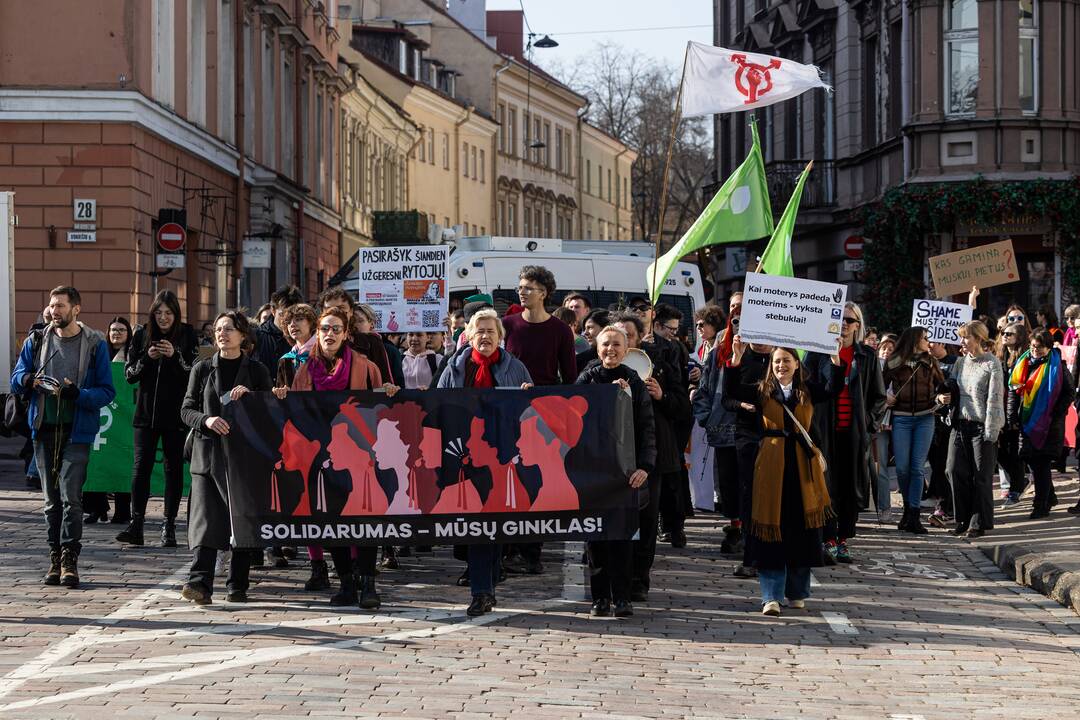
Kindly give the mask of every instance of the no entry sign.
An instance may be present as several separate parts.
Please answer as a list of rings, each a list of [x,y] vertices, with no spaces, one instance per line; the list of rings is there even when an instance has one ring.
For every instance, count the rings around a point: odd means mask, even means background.
[[[166,223],[158,227],[157,234],[157,243],[162,250],[168,252],[176,252],[183,249],[186,241],[186,230],[180,225],[176,223]]]
[[[844,251],[849,258],[856,259],[861,259],[863,255],[864,238],[860,236],[849,236],[844,242]]]

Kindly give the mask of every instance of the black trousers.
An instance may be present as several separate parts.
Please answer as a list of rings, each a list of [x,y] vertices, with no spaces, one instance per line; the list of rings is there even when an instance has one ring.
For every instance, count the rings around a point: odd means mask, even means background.
[[[1027,487],[1026,468],[1026,463],[1019,455],[1020,430],[1006,428],[999,434],[997,463],[1005,473],[1009,481],[1009,492],[1018,495],[1022,494]]]
[[[659,503],[659,511],[664,530],[667,533],[684,531],[686,512],[682,478],[679,471],[660,474],[661,489]]]
[[[736,448],[733,446],[713,448],[714,456],[714,463],[715,487],[720,500],[720,511],[728,520],[740,518],[740,490]]]
[[[378,547],[374,546],[364,546],[360,547],[336,547],[328,548],[339,578],[343,578],[355,570],[356,574],[363,576],[374,576],[376,572],[376,566]]]
[[[984,430],[981,423],[962,421],[952,430],[948,459],[948,474],[953,487],[956,521],[958,526],[988,530],[993,528],[994,517],[993,492],[993,479],[996,466],[997,444],[984,439]]]
[[[739,493],[739,516],[747,537],[751,519],[752,507],[753,478],[755,465],[760,443],[756,438],[745,438],[736,437],[736,455]],[[743,565],[751,565],[749,542],[744,542],[744,548]]]
[[[824,535],[825,540],[840,541],[855,537],[856,527],[860,509],[856,491],[856,480],[851,474],[857,469],[857,462],[853,460],[855,452],[853,431],[836,431],[834,435],[834,444],[829,462],[831,505],[837,516],[825,524]]]
[[[1057,500],[1051,474],[1053,467],[1057,462],[1057,458],[1039,457],[1030,459],[1028,463],[1032,470],[1035,494],[1033,502],[1033,510],[1048,510]]]
[[[642,585],[647,591],[650,586],[650,572],[654,561],[657,541],[658,529],[657,521],[661,502],[666,488],[662,488],[661,479],[651,474],[646,485],[642,490],[648,492],[648,503],[639,510],[639,539],[632,542],[632,578],[634,583]]]
[[[189,582],[203,584],[211,594],[214,588],[215,568],[218,552],[216,548],[205,546],[197,546],[194,550],[192,563],[189,574]],[[226,584],[228,592],[240,591],[245,592],[249,589],[250,579],[251,553],[260,551],[241,550],[233,549]]]
[[[587,543],[590,577],[590,585],[593,601],[604,599],[618,601],[629,601],[632,571],[632,540],[600,541]]]
[[[951,429],[936,418],[935,430],[928,458],[931,468],[930,482],[926,492],[926,496],[939,498],[941,511],[949,515],[953,515],[953,490],[947,474],[948,455],[951,438]]]
[[[165,481],[165,519],[176,520],[183,488],[183,449],[187,433],[186,430],[163,430],[133,427],[134,459],[132,481],[132,516],[140,519],[144,516],[150,493],[150,478],[156,459],[159,440],[162,446]]]

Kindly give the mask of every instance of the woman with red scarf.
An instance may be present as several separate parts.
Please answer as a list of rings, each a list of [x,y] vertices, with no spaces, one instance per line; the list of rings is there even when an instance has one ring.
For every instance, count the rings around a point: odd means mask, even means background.
[[[505,332],[499,317],[493,309],[481,309],[470,318],[465,330],[468,344],[456,352],[449,360],[438,382],[437,388],[531,388],[533,384],[531,376],[525,366],[509,352],[499,347]],[[479,616],[491,611],[495,607],[494,584],[498,572],[496,562],[501,553],[501,546],[493,544],[473,544],[468,546],[468,577],[473,599],[466,612],[470,616]]]
[[[384,383],[380,370],[372,361],[348,346],[349,314],[338,307],[330,307],[323,310],[318,319],[317,328],[317,341],[310,351],[309,357],[297,368],[290,387],[277,387],[272,391],[280,399],[284,399],[289,391],[337,391],[383,389],[391,397],[401,388],[390,383]],[[331,556],[341,584],[339,591],[330,598],[330,605],[337,606],[357,604],[364,609],[377,609],[381,603],[375,584],[375,567],[377,548],[373,546],[355,548],[339,547],[331,548]],[[313,564],[323,560],[322,548],[308,548]]]

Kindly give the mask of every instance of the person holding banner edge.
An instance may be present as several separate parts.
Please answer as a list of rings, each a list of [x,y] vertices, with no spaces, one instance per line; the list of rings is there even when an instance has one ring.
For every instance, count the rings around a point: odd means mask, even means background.
[[[193,555],[188,579],[181,591],[181,597],[198,605],[210,604],[212,600],[217,552],[231,549],[231,530],[226,457],[222,439],[230,433],[230,425],[221,415],[224,404],[238,400],[249,391],[266,391],[271,389],[270,373],[263,364],[249,355],[252,344],[250,323],[243,311],[227,310],[215,318],[214,329],[217,352],[211,357],[198,361],[192,369],[180,413],[182,421],[191,429],[191,493],[188,506],[188,543]],[[227,584],[229,602],[246,602],[252,554],[262,550],[233,548]]]

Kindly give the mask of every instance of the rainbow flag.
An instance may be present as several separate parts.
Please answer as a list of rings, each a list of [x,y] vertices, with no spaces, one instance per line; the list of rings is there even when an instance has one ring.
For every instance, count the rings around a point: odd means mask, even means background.
[[[1061,356],[1059,349],[1053,348],[1045,361],[1033,367],[1033,360],[1030,356],[1030,350],[1025,352],[1014,366],[1009,379],[1010,387],[1017,392],[1021,400],[1020,417],[1022,429],[1036,449],[1041,449],[1045,444],[1050,425],[1053,419],[1052,414],[1063,384]]]

